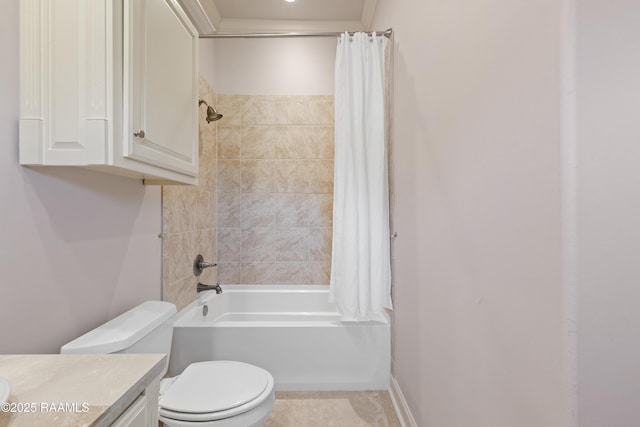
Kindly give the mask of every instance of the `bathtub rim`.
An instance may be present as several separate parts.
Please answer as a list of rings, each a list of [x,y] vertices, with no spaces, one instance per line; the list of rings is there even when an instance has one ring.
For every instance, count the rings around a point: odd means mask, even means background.
[[[325,285],[302,285],[288,284],[284,285],[270,284],[266,285],[228,284],[221,284],[224,293],[236,293],[251,292],[286,293],[317,294],[323,293],[329,295],[329,286]],[[196,326],[194,325],[181,325],[187,320],[182,320],[186,317],[194,310],[198,310],[204,305],[219,296],[215,291],[204,291],[199,294],[196,299],[179,311],[174,319],[174,327],[187,326]],[[384,321],[376,320],[369,320],[357,321],[345,319],[338,322],[344,326],[355,326],[359,325],[363,326],[367,325],[372,326],[390,326],[391,320],[389,313],[385,310],[381,314]]]

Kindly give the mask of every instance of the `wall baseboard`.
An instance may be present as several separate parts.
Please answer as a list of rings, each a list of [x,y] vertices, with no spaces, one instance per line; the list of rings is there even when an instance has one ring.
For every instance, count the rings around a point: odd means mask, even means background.
[[[389,393],[394,407],[400,421],[401,427],[418,427],[416,422],[412,415],[410,410],[395,377],[391,376],[390,386]]]

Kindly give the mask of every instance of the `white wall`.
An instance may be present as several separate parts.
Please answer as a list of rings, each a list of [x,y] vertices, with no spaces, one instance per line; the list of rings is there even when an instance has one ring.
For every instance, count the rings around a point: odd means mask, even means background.
[[[379,0],[373,28],[394,27],[394,122],[393,143],[395,203],[394,318],[394,374],[416,420],[420,427],[555,427],[567,425],[564,369],[560,154],[561,135],[560,84],[561,2],[550,0],[466,0],[451,2],[403,0]]]
[[[404,0],[380,0],[373,28],[395,28],[394,176],[396,197],[395,216],[395,252],[394,373],[420,427],[478,427],[638,426],[637,402],[640,395],[639,283],[640,273],[640,201],[640,129],[637,118],[640,110],[640,26],[640,3],[627,0],[544,1],[470,0],[447,2]],[[219,70],[227,73],[219,82],[225,93],[291,93],[284,80],[274,82],[264,76],[287,75],[268,72],[256,80],[245,74],[273,64],[258,45],[242,47],[235,41],[223,48]],[[575,321],[573,307],[577,308],[577,364],[562,321]],[[571,90],[575,76],[577,93],[574,105]],[[564,45],[574,34],[577,47]],[[571,389],[577,377],[578,390]]]
[[[70,168],[26,168],[18,165],[18,117],[19,113],[18,68],[19,0],[3,2],[3,12],[0,16],[0,57],[4,58],[0,72],[0,199],[2,203],[0,210],[0,353],[37,353],[58,352],[61,345],[144,300],[160,298],[161,282],[161,245],[157,235],[161,231],[160,188],[144,187],[140,181]]]
[[[211,85],[217,80],[215,71],[216,71],[216,39],[199,39],[199,61],[200,75]],[[215,87],[211,86],[213,90]]]
[[[201,49],[201,57],[206,57],[210,51],[214,52],[214,60],[201,59],[201,73],[211,84],[216,93],[225,94],[268,95],[333,95],[333,90],[336,38],[327,38],[280,38],[258,39],[225,39],[205,40]]]
[[[638,406],[640,399],[640,230],[640,28],[640,2],[621,0],[602,1],[586,0],[577,2],[576,24],[577,52],[576,58],[577,142],[575,151],[577,187],[576,208],[577,261],[576,265],[577,297],[578,413],[580,427],[597,427],[604,426],[631,427],[640,425]]]

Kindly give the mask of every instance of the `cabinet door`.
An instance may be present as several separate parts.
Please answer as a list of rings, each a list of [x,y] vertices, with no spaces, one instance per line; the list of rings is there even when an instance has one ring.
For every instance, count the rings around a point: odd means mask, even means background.
[[[110,427],[148,427],[153,424],[147,420],[147,404],[145,395],[141,395],[117,419],[112,423]]]
[[[123,156],[191,176],[198,176],[198,57],[197,32],[175,0],[125,0],[124,33],[124,83],[125,104],[123,114]]]

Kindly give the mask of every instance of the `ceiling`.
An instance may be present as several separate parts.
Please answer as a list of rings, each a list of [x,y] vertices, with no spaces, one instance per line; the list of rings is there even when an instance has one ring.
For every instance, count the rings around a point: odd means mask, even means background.
[[[368,31],[370,27],[377,0],[297,0],[290,2],[283,0],[179,0],[201,34],[216,33],[279,32],[325,32],[348,31]]]

